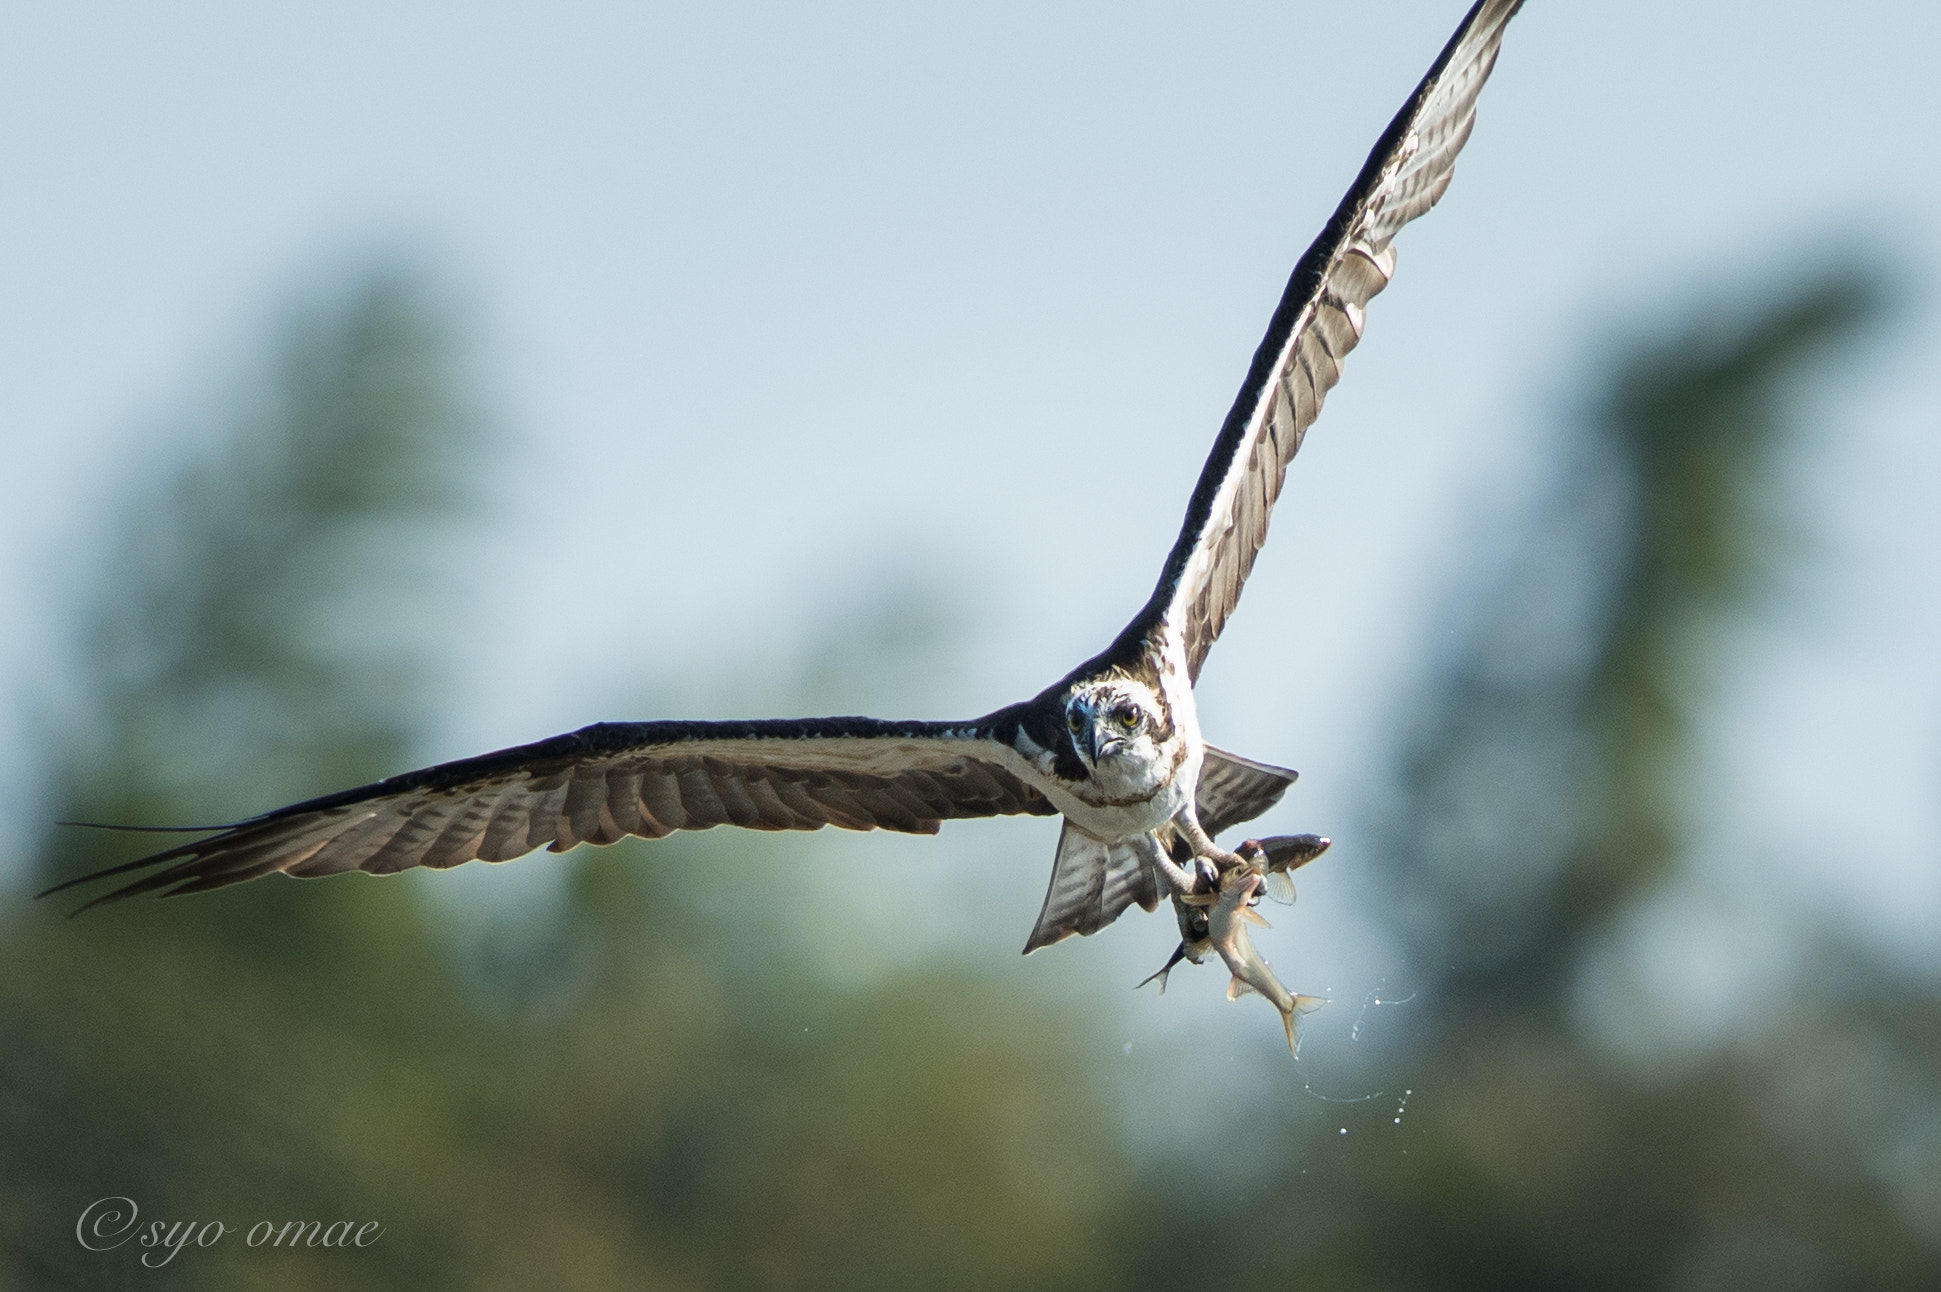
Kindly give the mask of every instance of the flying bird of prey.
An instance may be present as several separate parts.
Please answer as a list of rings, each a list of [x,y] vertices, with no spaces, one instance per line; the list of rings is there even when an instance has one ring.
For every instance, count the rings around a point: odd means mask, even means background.
[[[1297,774],[1211,747],[1201,736],[1193,687],[1208,652],[1231,615],[1260,547],[1287,467],[1364,328],[1364,310],[1395,270],[1394,236],[1443,195],[1517,0],[1478,0],[1380,140],[1320,235],[1298,262],[1193,490],[1184,523],[1148,602],[1105,649],[1032,698],[965,722],[889,721],[858,717],[763,721],[602,723],[536,743],[432,767],[279,809],[58,887],[146,871],[86,905],[143,894],[199,893],[275,873],[306,877],[512,860],[529,852],[728,825],[767,830],[878,829],[935,834],[944,820],[1012,814],[1063,816],[1048,894],[1024,951],[1104,928],[1134,903],[1150,911],[1171,896],[1183,931],[1180,958],[1198,959],[1224,906],[1326,847],[1315,835],[1220,847],[1213,837],[1275,805]]]

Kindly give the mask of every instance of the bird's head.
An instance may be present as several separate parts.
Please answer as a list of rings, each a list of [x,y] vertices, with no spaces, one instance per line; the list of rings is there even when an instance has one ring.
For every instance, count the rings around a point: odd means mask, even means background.
[[[1159,696],[1147,687],[1136,682],[1115,680],[1081,686],[1067,699],[1064,723],[1074,751],[1087,768],[1096,772],[1101,766],[1147,764],[1160,758],[1160,745],[1170,731]]]

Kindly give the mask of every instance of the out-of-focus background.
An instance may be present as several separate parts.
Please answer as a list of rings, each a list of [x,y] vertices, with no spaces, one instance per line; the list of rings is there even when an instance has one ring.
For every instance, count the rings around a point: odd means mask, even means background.
[[[1200,967],[1134,993],[1176,940],[1163,913],[1021,959],[1057,831],[1045,820],[952,824],[939,839],[711,834],[388,880],[268,881],[190,901],[128,903],[73,921],[35,890],[153,843],[52,821],[202,823],[604,719],[846,712],[965,717],[1031,693],[1103,643],[1142,600],[1287,271],[1461,13],[1447,2],[1177,6],[640,5],[10,5],[0,10],[0,672],[0,1287],[1932,1287],[1941,1282],[1941,385],[1934,289],[1941,237],[1931,5],[1534,2],[1515,23],[1449,196],[1399,240],[1400,270],[1295,466],[1265,555],[1200,687],[1210,739],[1307,774],[1259,830],[1335,836],[1259,943],[1292,987],[1330,997],[1291,1063],[1272,1012]],[[158,1220],[227,1223],[211,1247],[84,1249],[75,1224],[104,1197]],[[249,1247],[258,1220],[381,1223],[364,1249]]]

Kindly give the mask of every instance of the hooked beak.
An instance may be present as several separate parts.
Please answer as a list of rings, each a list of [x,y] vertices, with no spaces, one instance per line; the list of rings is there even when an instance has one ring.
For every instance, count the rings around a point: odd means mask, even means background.
[[[1102,740],[1095,737],[1096,745],[1096,751],[1094,761],[1108,757],[1125,747],[1127,742],[1122,738],[1114,735],[1106,735]]]
[[[1096,765],[1098,754],[1095,729],[1091,723],[1085,722],[1072,735],[1073,744],[1082,759],[1089,765]]]

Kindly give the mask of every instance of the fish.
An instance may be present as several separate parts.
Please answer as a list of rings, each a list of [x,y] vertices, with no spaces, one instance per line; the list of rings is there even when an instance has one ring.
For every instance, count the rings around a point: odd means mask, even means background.
[[[1310,862],[1327,850],[1332,841],[1323,835],[1305,834],[1251,840],[1239,846],[1239,855],[1265,864],[1262,873],[1266,894],[1281,904],[1291,904],[1296,894],[1287,873]],[[1212,950],[1208,937],[1209,894],[1196,899],[1174,891],[1171,895],[1182,939],[1161,969],[1140,982],[1134,990],[1157,981],[1163,996],[1171,970],[1184,961],[1198,966]],[[1176,858],[1190,862],[1190,853],[1180,844],[1173,849]]]
[[[1263,872],[1264,886],[1267,897],[1283,905],[1292,904],[1295,899],[1295,888],[1288,874],[1318,857],[1330,847],[1331,839],[1313,833],[1289,836],[1277,836],[1252,842],[1266,862]],[[1247,845],[1242,844],[1241,855],[1247,856]]]
[[[1298,1057],[1296,1018],[1326,1003],[1323,998],[1292,994],[1278,979],[1253,945],[1247,926],[1252,922],[1266,927],[1266,921],[1253,910],[1251,905],[1264,885],[1262,871],[1249,865],[1229,869],[1222,877],[1218,893],[1208,915],[1208,941],[1227,966],[1232,976],[1227,993],[1230,1000],[1252,991],[1261,994],[1281,1013],[1290,1053]]]
[[[1208,941],[1208,909],[1206,905],[1189,902],[1177,891],[1171,895],[1182,939],[1162,968],[1138,984],[1135,990],[1155,981],[1159,983],[1160,994],[1164,995],[1170,971],[1184,960],[1198,966],[1212,950]]]

